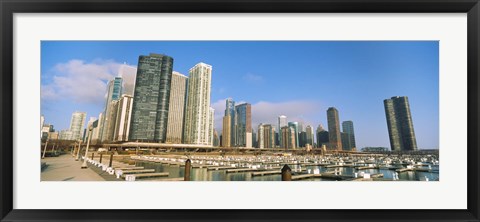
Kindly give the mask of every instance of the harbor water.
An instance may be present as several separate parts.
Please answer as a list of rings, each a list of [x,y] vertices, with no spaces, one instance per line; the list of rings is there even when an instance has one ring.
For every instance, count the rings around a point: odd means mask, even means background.
[[[252,176],[252,172],[241,172],[227,173],[227,170],[209,170],[206,168],[192,168],[191,173],[191,180],[194,181],[281,181],[281,175],[279,174],[260,176]],[[336,172],[340,175],[350,175],[366,173],[371,174],[383,174],[383,179],[392,181],[396,174],[395,170],[385,169],[368,169],[358,170],[352,167],[342,167],[328,168],[321,166],[312,166],[290,165],[289,166],[292,170],[293,175],[330,172]],[[434,164],[431,168],[431,172],[413,171],[401,172],[397,173],[399,181],[439,181],[439,166]],[[154,169],[158,172],[168,172],[170,178],[184,177],[184,167],[182,166],[140,161],[136,161],[136,166],[141,166],[146,168],[144,169]],[[331,179],[317,178],[311,178],[300,181],[335,181]],[[272,164],[265,167],[270,167],[274,170],[279,170],[281,166],[278,164]]]

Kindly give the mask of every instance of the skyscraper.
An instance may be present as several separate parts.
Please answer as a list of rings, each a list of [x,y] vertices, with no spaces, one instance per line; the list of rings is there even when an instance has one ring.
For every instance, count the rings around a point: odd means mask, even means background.
[[[131,141],[160,142],[166,142],[166,137],[167,125],[169,109],[170,89],[172,76],[173,58],[165,55],[151,53],[149,56],[141,55],[139,59],[134,94],[129,139]]]
[[[344,144],[344,148],[345,146],[347,150],[352,150],[357,147],[356,146],[354,131],[353,121],[343,121],[342,124],[342,129],[344,133],[348,134],[348,144],[346,147]],[[343,144],[343,141],[342,142]]]
[[[107,109],[108,112],[106,114],[104,125],[102,140],[105,141],[113,141],[116,126],[117,116],[119,102],[118,100],[115,100],[111,101],[108,108]]]
[[[239,147],[244,147],[251,148],[252,146],[252,142],[251,109],[251,104],[247,103],[245,103],[235,106],[235,114],[236,122],[235,120],[236,125],[235,129],[236,146]]]
[[[294,127],[283,126],[280,131],[281,131],[282,137],[282,142],[280,145],[281,148],[289,149],[293,149],[297,148],[295,146],[296,143],[295,140],[295,132],[293,128]]]
[[[100,136],[101,130],[100,126],[102,125],[103,128],[103,121],[102,123],[104,113],[102,112],[101,112],[98,117],[99,122],[98,123],[98,127],[94,128],[92,132],[92,138],[91,143],[94,144],[99,143],[101,135]]]
[[[295,135],[295,148],[301,147],[299,145],[299,135],[298,122],[288,122],[288,126],[293,128]]]
[[[223,117],[222,134],[222,146],[225,147],[232,147],[231,134],[231,116],[229,115],[227,115]]]
[[[287,144],[283,141],[282,140],[284,134],[281,131],[283,127],[288,126],[287,119],[288,118],[284,115],[280,115],[279,117],[278,115],[278,121],[279,137],[280,147],[284,146],[281,144]]]
[[[105,105],[104,114],[102,117],[103,119],[100,120],[100,137],[102,141],[108,141],[112,139],[108,135],[108,127],[111,126],[111,121],[116,121],[110,119],[110,115],[109,113],[113,112],[110,109],[112,101],[116,101],[119,100],[122,92],[123,79],[120,77],[116,77],[112,80],[110,80],[107,86],[107,96]]]
[[[118,102],[115,128],[113,139],[115,141],[128,141],[129,132],[130,130],[131,116],[133,104],[133,97],[130,95],[124,94]]]
[[[169,109],[168,120],[166,138],[166,142],[169,143],[179,144],[183,142],[183,132],[184,120],[185,100],[188,81],[188,77],[180,73],[173,71],[172,76],[170,94],[169,105]]]
[[[198,63],[189,70],[189,80],[187,92],[187,100],[185,113],[184,136],[184,142],[188,144],[193,144],[208,145],[209,125],[210,100],[211,88],[211,84],[212,66],[204,63]]]
[[[408,97],[404,96],[404,97],[397,96],[390,99],[384,100],[384,104],[387,122],[388,129],[391,148],[392,151],[410,151],[417,150],[416,138],[415,136],[412,118],[409,104]]]
[[[351,150],[351,146],[350,141],[349,134],[344,132],[341,132],[342,149],[342,150],[346,150],[347,151]]]
[[[342,148],[341,136],[340,131],[339,114],[337,109],[333,107],[329,107],[327,111],[328,130],[329,132],[329,142],[330,144],[329,149],[334,150],[341,150]]]
[[[260,123],[258,129],[258,148],[274,148],[275,136],[275,128],[270,124],[264,124]]]
[[[313,127],[309,125],[307,125],[306,128],[306,144],[309,144],[313,146],[314,144],[314,136]]]
[[[261,122],[258,127],[257,140],[257,144],[258,148],[264,148],[264,126]]]
[[[306,132],[304,131],[303,131],[299,133],[299,146],[301,147],[305,147],[307,138]]]
[[[232,147],[235,146],[236,146],[236,124],[235,107],[235,103],[232,98],[227,98],[226,101],[225,116],[229,116],[231,117],[230,120],[231,121],[230,126],[230,143]]]
[[[275,128],[270,124],[264,124],[263,127],[263,144],[263,148],[274,148],[275,146]]]
[[[85,123],[86,117],[86,112],[79,112],[77,111],[72,114],[72,115],[69,132],[70,130],[71,134],[71,138],[68,139],[71,140],[79,140],[82,138],[82,134]]]
[[[321,131],[317,131],[317,147],[322,147],[322,145],[328,146],[329,144],[329,135],[328,131],[326,131],[322,129]]]
[[[220,141],[219,136],[217,130],[214,130],[213,137],[213,146],[216,147],[220,146]]]

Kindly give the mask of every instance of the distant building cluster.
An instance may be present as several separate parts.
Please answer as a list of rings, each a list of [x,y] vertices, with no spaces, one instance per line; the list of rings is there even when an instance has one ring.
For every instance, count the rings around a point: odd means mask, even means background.
[[[238,104],[230,97],[226,101],[220,134],[214,127],[214,110],[210,105],[212,72],[212,66],[204,63],[199,63],[190,68],[188,77],[174,70],[174,59],[167,55],[151,53],[152,54],[139,56],[137,68],[124,64],[120,68],[117,76],[110,80],[107,85],[105,104],[102,112],[96,117],[89,118],[88,125],[98,120],[98,126],[91,131],[91,143],[104,143],[129,141],[180,144],[192,144],[228,147],[243,147],[296,149],[301,148],[321,148],[325,150],[335,150],[356,151],[356,141],[353,121],[349,120],[340,123],[339,111],[334,107],[327,108],[328,132],[320,123],[315,132],[311,125],[304,126],[304,122],[288,121],[285,115],[278,116],[278,124],[260,123],[255,131],[252,125],[252,105],[246,102]],[[410,109],[407,97],[393,97],[384,101],[391,151],[417,150],[416,141]],[[45,124],[45,118],[41,115],[41,139],[78,140],[86,141],[88,137],[87,129],[84,128],[87,113],[77,111],[71,114],[70,128],[56,133],[52,124]],[[366,147],[361,151],[383,151],[385,147]]]
[[[226,101],[226,105],[225,114],[223,118],[222,133],[222,138],[220,146],[225,147],[245,147],[249,148],[253,147],[252,134],[251,104],[247,103],[243,103],[235,106],[235,102],[229,97]]]

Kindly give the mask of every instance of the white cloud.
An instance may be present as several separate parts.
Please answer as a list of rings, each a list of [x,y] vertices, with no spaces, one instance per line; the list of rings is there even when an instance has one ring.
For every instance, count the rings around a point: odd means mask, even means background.
[[[263,82],[264,78],[262,76],[253,74],[254,73],[247,73],[247,74],[243,76],[243,79],[248,82],[253,83],[259,83]]]
[[[41,94],[41,98],[45,100],[71,100],[77,103],[84,103],[103,104],[105,96],[107,82],[117,76],[121,64],[111,60],[96,60],[90,63],[80,60],[71,60],[66,63],[60,63],[54,66],[51,71],[53,76],[52,82],[46,85],[42,85]]]
[[[304,122],[305,124],[312,124],[318,122],[319,117],[321,112],[324,112],[325,110],[318,101],[306,101],[303,100],[299,101],[273,102],[262,101],[252,104],[252,126],[256,131],[259,123],[272,124],[277,128],[278,122],[278,116],[282,115],[286,115],[289,122],[293,121]],[[215,127],[221,134],[222,126],[222,119],[224,115],[225,105],[226,98],[218,100],[210,105],[215,109]],[[235,104],[240,104],[243,102],[239,102]]]

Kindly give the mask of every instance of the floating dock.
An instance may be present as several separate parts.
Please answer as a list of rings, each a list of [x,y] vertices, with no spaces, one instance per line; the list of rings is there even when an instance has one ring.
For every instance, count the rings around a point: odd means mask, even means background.
[[[135,178],[136,180],[139,179],[144,178],[161,177],[168,177],[169,173],[167,172],[164,172],[160,173],[147,173],[139,174],[135,174]],[[125,177],[130,174],[126,174],[128,175],[123,174],[122,177],[122,178],[126,178]]]

